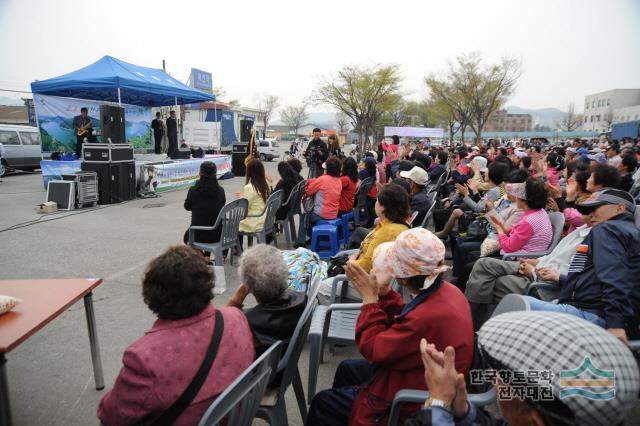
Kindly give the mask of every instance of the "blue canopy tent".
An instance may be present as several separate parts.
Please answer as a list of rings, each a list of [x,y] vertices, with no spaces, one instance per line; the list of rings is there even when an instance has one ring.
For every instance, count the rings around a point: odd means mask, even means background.
[[[37,94],[64,97],[96,100],[110,102],[153,107],[204,102],[215,100],[215,96],[189,87],[170,76],[162,70],[134,65],[109,56],[105,56],[96,62],[88,66],[64,75],[41,81],[31,83],[32,93]]]

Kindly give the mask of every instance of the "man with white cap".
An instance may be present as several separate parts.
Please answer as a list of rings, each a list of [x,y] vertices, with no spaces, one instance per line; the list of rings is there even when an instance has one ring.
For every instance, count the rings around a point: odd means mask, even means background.
[[[489,369],[473,370],[470,374],[471,382],[494,383],[503,420],[497,421],[468,401],[464,376],[455,369],[455,350],[449,346],[442,352],[423,338],[420,345],[425,371],[425,381],[430,392],[424,407],[407,425],[474,425],[487,424],[553,426],[566,425],[593,426],[621,424],[636,404],[640,380],[637,363],[630,351],[606,331],[582,319],[561,313],[520,311],[502,314],[490,319],[478,333],[478,348]]]
[[[404,178],[410,185],[410,206],[411,212],[418,212],[418,216],[414,219],[413,223],[422,223],[424,217],[431,206],[431,198],[428,191],[429,177],[427,171],[420,167],[416,166],[408,171],[400,171],[400,177]]]
[[[593,226],[592,230],[579,246],[565,276],[554,270],[545,268],[538,271],[538,275],[543,281],[558,282],[560,289],[560,296],[557,304],[527,297],[533,310],[562,312],[578,316],[606,329],[625,343],[632,339],[640,339],[640,231],[635,225],[633,215],[636,208],[635,202],[629,193],[615,189],[608,188],[593,193],[591,197],[576,204],[576,208],[581,213],[589,216]]]

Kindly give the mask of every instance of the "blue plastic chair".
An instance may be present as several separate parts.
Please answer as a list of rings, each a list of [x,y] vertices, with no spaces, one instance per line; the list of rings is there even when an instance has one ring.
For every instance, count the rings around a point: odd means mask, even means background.
[[[325,259],[332,257],[339,251],[339,243],[337,227],[332,225],[317,225],[312,228],[311,250],[319,255],[320,258]]]
[[[353,213],[353,211],[351,211],[341,215],[341,219],[343,223],[343,230],[345,237],[345,244],[349,241],[352,229],[355,230],[356,226],[355,221],[355,217]],[[351,228],[351,224],[353,224],[353,228]]]
[[[339,245],[346,244],[347,240],[346,241],[345,236],[344,223],[341,218],[330,220],[321,220],[316,223],[316,225],[331,225],[337,227],[338,237],[338,241]]]

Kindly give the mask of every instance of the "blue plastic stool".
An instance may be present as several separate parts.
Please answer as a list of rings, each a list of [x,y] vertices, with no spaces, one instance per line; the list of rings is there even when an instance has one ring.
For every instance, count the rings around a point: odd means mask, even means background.
[[[339,245],[347,244],[348,240],[346,236],[343,219],[339,218],[331,220],[319,220],[315,225],[331,225],[337,227],[338,237],[338,241]]]
[[[326,259],[336,255],[339,250],[338,232],[336,226],[330,225],[317,225],[312,228],[311,245],[311,250],[319,255],[319,258]]]
[[[347,244],[350,238],[352,228],[350,227],[352,222],[354,231],[356,227],[355,222],[355,218],[353,212],[354,211],[350,211],[341,215],[341,219],[343,224],[343,228],[345,244]]]

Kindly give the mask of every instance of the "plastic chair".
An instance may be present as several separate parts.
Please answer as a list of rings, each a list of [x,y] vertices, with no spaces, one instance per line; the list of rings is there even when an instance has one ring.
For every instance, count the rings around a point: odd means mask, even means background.
[[[339,250],[340,241],[339,240],[337,227],[332,225],[317,225],[312,228],[311,245],[311,251],[316,252],[320,258],[325,259],[329,258],[335,255]],[[325,237],[328,239],[328,246],[322,243],[321,238]]]
[[[301,214],[300,205],[304,191],[306,180],[301,180],[292,190],[287,200],[281,207],[288,206],[287,216],[283,219],[275,221],[283,231],[288,246],[292,246],[293,242],[292,237],[296,235],[295,222],[294,217]]]
[[[276,369],[272,374],[271,379],[282,372],[280,384],[276,387],[267,389],[259,407],[256,417],[266,420],[271,425],[279,426],[288,424],[285,396],[288,386],[292,384],[303,422],[306,422],[307,408],[300,373],[298,367],[299,358],[305,344],[311,323],[311,319],[317,304],[317,293],[320,287],[320,279],[316,278],[312,281],[306,307],[300,318],[284,355],[280,360]]]
[[[357,190],[355,196],[356,203],[352,211],[353,211],[355,226],[356,227],[363,225],[364,226],[368,223],[369,217],[369,213],[367,207],[367,195],[371,189],[374,183],[374,177],[370,177],[363,180]]]
[[[309,353],[308,398],[309,404],[316,392],[317,380],[319,366],[323,361],[324,345],[328,344],[333,355],[334,345],[355,345],[355,326],[363,303],[335,303],[338,293],[337,286],[340,282],[342,286],[341,294],[345,291],[349,281],[346,275],[337,275],[333,280],[329,306],[319,305],[314,313],[309,334]],[[392,284],[393,290],[400,290],[395,280]]]
[[[341,215],[341,219],[343,223],[343,231],[345,234],[345,244],[349,241],[351,234],[352,229],[355,230],[355,218],[353,212],[354,211],[350,211]],[[353,228],[351,228],[351,223],[353,223]]]
[[[503,260],[508,260],[512,258],[524,257],[529,258],[536,258],[547,255],[556,247],[560,240],[562,231],[563,231],[565,220],[563,213],[557,212],[548,213],[553,230],[553,237],[551,242],[546,251],[538,252],[521,252],[507,253],[503,255]]]
[[[346,244],[347,240],[345,238],[346,233],[344,227],[344,223],[341,217],[336,219],[330,220],[323,219],[317,222],[316,225],[331,225],[337,227],[338,237],[338,241],[339,245]]]
[[[530,305],[526,298],[521,295],[517,294],[508,294],[504,297],[503,297],[496,307],[491,316],[494,317],[501,314],[509,312],[522,311],[530,311]]]
[[[397,392],[392,403],[388,424],[390,426],[395,426],[397,425],[400,412],[400,406],[404,403],[424,403],[429,396],[429,391],[406,389],[402,389]],[[492,388],[486,392],[478,394],[468,394],[468,399],[474,406],[479,407],[490,405],[496,402],[497,398],[495,388]]]
[[[282,342],[278,341],[273,344],[238,377],[224,392],[219,395],[207,410],[198,424],[200,426],[206,426],[219,425],[226,417],[226,424],[236,426],[250,426],[259,407],[261,399],[268,385],[272,372],[276,370],[282,347]]]
[[[239,253],[241,250],[238,240],[240,221],[246,217],[248,209],[248,199],[241,198],[228,203],[221,209],[213,226],[192,226],[189,228],[188,241],[188,245],[196,249],[214,253],[214,264],[221,267],[224,263],[223,251],[228,249],[237,248]],[[207,243],[195,241],[195,230],[211,231],[216,229],[222,225],[220,240],[215,243]],[[229,263],[232,264],[233,254],[233,250],[229,250]]]
[[[248,244],[252,245],[254,235],[256,237],[259,243],[267,243],[266,236],[268,235],[272,235],[274,244],[277,248],[277,241],[275,229],[276,212],[280,208],[284,194],[284,190],[279,190],[272,193],[267,200],[265,204],[265,209],[259,215],[248,215],[245,217],[259,217],[266,216],[262,230],[254,232],[242,232],[241,235],[246,235],[248,239]]]

